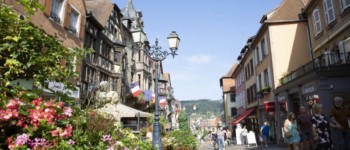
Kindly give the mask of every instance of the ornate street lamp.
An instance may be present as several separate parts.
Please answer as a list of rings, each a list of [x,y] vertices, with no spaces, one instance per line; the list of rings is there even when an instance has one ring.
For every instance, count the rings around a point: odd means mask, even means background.
[[[152,143],[153,147],[160,149],[158,150],[163,150],[163,147],[161,139],[161,129],[160,124],[159,99],[158,86],[159,74],[158,70],[159,66],[159,62],[163,61],[167,56],[171,54],[173,57],[178,54],[176,54],[180,40],[180,39],[175,31],[172,31],[168,37],[167,37],[169,45],[170,50],[171,52],[161,50],[161,46],[158,46],[158,39],[156,39],[155,44],[149,48],[147,48],[143,49],[142,47],[138,50],[143,50],[149,58],[153,60],[155,63],[155,73],[156,71],[155,80],[155,96],[156,100],[155,109],[155,120],[153,128],[153,135],[152,139],[153,139]],[[131,31],[134,39],[134,43],[137,44],[143,43],[145,40],[145,33],[141,30],[143,29],[136,28]]]

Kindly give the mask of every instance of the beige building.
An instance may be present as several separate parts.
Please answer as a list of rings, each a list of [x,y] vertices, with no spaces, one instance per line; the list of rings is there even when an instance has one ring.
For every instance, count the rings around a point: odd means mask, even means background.
[[[327,0],[321,1],[315,0],[311,0],[302,12],[302,17],[308,19],[309,37],[308,36],[309,51],[312,55],[312,59],[307,59],[307,63],[305,63],[301,66],[289,72],[280,79],[283,84],[274,91],[278,96],[278,101],[280,102],[287,101],[287,109],[290,111],[298,111],[297,107],[300,105],[306,106],[309,110],[317,103],[323,104],[324,108],[324,115],[329,116],[331,107],[334,103],[330,100],[335,96],[340,96],[344,97],[345,103],[344,105],[350,105],[350,94],[349,96],[350,89],[348,84],[350,81],[350,64],[349,58],[350,44],[350,38],[349,34],[350,30],[350,3],[345,0],[333,1],[335,0]]]
[[[307,62],[307,60],[311,57],[307,50],[308,46],[307,39],[307,21],[299,18],[300,10],[305,7],[307,1],[295,0],[284,0],[278,7],[265,15],[260,19],[261,26],[254,38],[250,46],[252,52],[252,56],[247,58],[248,61],[245,61],[244,70],[246,78],[247,99],[247,108],[252,107],[249,105],[258,105],[257,113],[259,125],[261,125],[265,120],[269,122],[272,130],[271,135],[275,142],[278,142],[279,137],[276,137],[276,131],[279,132],[279,128],[280,122],[275,119],[276,114],[281,114],[281,112],[276,110],[275,95],[271,92],[280,85],[279,80],[285,73],[295,69]],[[248,81],[252,75],[255,80]]]
[[[233,120],[237,115],[236,97],[235,86],[235,80],[232,76],[232,74],[236,68],[237,66],[237,64],[233,64],[229,71],[228,71],[226,75],[220,78],[220,85],[222,89],[223,95],[223,100],[224,116],[224,120],[222,120],[223,125],[228,126],[229,130],[232,131],[232,128],[231,123]]]

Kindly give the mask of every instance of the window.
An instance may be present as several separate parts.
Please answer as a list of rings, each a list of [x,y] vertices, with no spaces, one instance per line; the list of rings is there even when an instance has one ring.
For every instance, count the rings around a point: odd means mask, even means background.
[[[250,65],[251,74],[254,75],[254,71],[253,67],[254,69],[253,64],[253,59],[250,60],[251,67]]]
[[[322,30],[322,28],[320,18],[319,10],[317,9],[316,8],[313,12],[313,20],[315,35],[316,37]]]
[[[266,57],[267,54],[266,53],[265,40],[266,39],[262,39],[260,44],[261,46],[261,53],[263,58]]]
[[[258,80],[259,86],[259,90],[263,89],[262,88],[262,81],[261,74],[259,74]]]
[[[234,94],[230,94],[230,102],[236,102],[236,95]]]
[[[340,0],[341,4],[341,7],[342,11],[343,11],[350,6],[350,0]]]
[[[269,78],[268,71],[266,68],[264,71],[264,79],[265,77],[264,82],[266,87],[269,87]]]
[[[56,22],[61,24],[62,22],[62,17],[61,12],[63,4],[63,0],[52,0],[51,5],[51,7],[50,18]]]
[[[327,24],[329,24],[335,20],[335,16],[333,6],[332,0],[324,0],[323,3],[324,8],[324,12],[326,17]]]
[[[261,63],[260,62],[260,56],[259,51],[259,47],[256,48],[257,60],[257,64]]]
[[[116,51],[114,51],[114,62],[118,62],[120,54],[120,52]]]
[[[231,116],[236,116],[237,114],[237,109],[235,107],[231,107]]]
[[[77,30],[79,27],[78,22],[79,14],[74,11],[72,11],[70,15],[70,19],[69,32],[70,32],[75,35],[77,35]]]

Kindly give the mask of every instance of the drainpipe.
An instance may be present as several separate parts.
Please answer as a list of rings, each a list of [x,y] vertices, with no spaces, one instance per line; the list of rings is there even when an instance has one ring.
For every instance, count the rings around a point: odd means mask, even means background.
[[[312,61],[314,59],[312,47],[311,41],[310,28],[308,22],[307,14],[305,13],[304,12],[301,16],[302,21],[303,20],[306,20],[307,22],[306,26],[307,34],[308,46],[310,54],[310,60]]]

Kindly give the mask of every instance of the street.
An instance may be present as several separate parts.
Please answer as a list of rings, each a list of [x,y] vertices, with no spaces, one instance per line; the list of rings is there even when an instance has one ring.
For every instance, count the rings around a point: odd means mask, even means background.
[[[252,147],[237,145],[231,145],[227,147],[226,146],[225,150],[261,150],[259,149],[264,150],[265,148],[265,150],[269,149],[267,150],[286,150],[289,149],[285,147],[281,147],[276,145],[272,145],[267,148],[262,147],[259,145],[258,147],[250,146]],[[203,141],[202,141],[199,147],[199,150],[214,150],[214,148],[210,145],[208,144],[210,143],[207,143]]]

